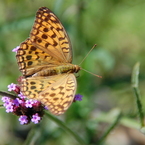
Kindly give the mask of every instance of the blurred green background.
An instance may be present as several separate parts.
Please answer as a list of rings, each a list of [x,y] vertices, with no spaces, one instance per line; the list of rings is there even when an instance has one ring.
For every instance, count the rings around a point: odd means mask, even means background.
[[[91,72],[102,76],[102,79],[85,72],[86,71],[81,71],[77,79],[78,83],[77,93],[83,95],[83,101],[79,102],[73,103],[66,113],[58,118],[65,122],[67,126],[82,137],[88,144],[95,145],[99,139],[116,117],[117,112],[122,111],[123,117],[120,123],[109,135],[102,144],[107,145],[144,145],[145,141],[144,135],[139,131],[140,127],[135,99],[131,84],[131,75],[134,64],[139,61],[140,63],[140,71],[139,84],[142,103],[145,108],[145,62],[145,42],[145,1],[141,0],[108,0],[75,0],[71,1],[67,0],[12,0],[2,0],[0,3],[0,91],[7,91],[7,86],[11,83],[17,83],[17,79],[21,74],[18,69],[15,53],[11,51],[28,37],[34,22],[36,12],[38,8],[44,6],[50,8],[59,18],[64,26],[70,37],[73,48],[73,64],[79,64],[95,43],[97,46],[90,54],[87,58],[81,65],[81,67]],[[20,125],[17,116],[6,113],[4,107],[0,111],[0,145],[20,145],[25,141],[31,129],[36,127],[37,131],[33,139],[35,143],[32,142],[32,145],[67,145],[69,144],[78,145],[77,141],[53,122],[46,117],[45,116],[39,125]]]

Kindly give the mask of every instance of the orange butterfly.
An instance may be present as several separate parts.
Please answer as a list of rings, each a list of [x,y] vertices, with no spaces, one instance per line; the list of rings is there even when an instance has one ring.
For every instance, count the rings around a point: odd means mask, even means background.
[[[30,37],[23,42],[17,52],[16,56],[18,63],[20,71],[23,73],[23,77],[21,81],[21,91],[27,98],[32,99],[38,100],[42,102],[42,104],[46,105],[52,114],[59,115],[64,113],[69,107],[73,101],[76,91],[77,85],[76,78],[74,74],[78,72],[81,68],[77,65],[72,65],[72,49],[69,38],[64,28],[59,20],[54,13],[49,10],[49,9],[45,7],[41,7],[37,12],[35,22],[30,34]]]

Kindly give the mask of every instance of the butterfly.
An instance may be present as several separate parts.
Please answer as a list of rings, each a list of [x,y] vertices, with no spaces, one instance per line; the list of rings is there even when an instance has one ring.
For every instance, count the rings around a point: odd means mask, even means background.
[[[73,102],[76,91],[77,85],[76,78],[74,74],[78,72],[81,68],[77,65],[72,64],[72,49],[70,41],[68,36],[63,26],[60,21],[54,13],[49,9],[45,7],[41,7],[37,12],[35,21],[29,37],[25,41],[21,43],[16,55],[17,60],[19,68],[23,75],[23,76],[20,82],[20,87],[21,91],[27,98],[37,100],[46,106],[47,106],[50,112],[55,115],[60,115],[64,113],[70,106]]]

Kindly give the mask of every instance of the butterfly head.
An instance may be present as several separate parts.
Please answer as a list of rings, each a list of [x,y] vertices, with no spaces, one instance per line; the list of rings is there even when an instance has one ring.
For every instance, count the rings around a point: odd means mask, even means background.
[[[81,66],[75,65],[74,64],[75,70],[74,69],[75,73],[78,73],[81,68],[79,67]]]

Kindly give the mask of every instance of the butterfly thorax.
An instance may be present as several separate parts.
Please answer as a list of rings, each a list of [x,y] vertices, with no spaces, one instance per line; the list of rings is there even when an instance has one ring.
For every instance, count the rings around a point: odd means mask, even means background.
[[[57,66],[53,67],[45,68],[38,72],[32,75],[35,76],[51,76],[59,74],[68,73],[77,73],[80,69],[81,68],[77,65],[75,65],[67,63],[68,64],[61,64],[61,66]]]

